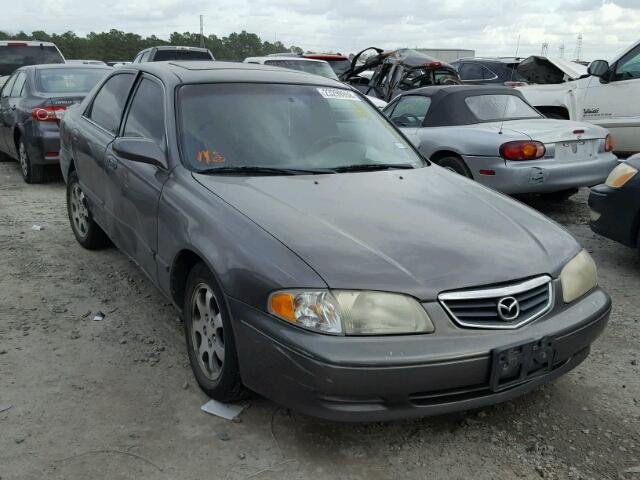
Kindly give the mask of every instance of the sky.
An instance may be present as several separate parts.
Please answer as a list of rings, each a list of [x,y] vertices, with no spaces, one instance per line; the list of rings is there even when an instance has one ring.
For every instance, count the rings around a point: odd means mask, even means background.
[[[578,34],[583,34],[582,59],[610,59],[640,38],[640,0],[312,0],[21,0],[0,0],[0,30],[12,32],[42,30],[59,33],[70,30],[81,36],[92,31],[107,31],[114,28],[147,36],[153,34],[165,39],[173,31],[199,31],[199,14],[204,15],[205,34],[227,35],[232,32],[244,30],[259,34],[264,40],[279,41],[313,51],[355,52],[370,46],[388,49],[403,47],[474,49],[477,55],[521,55],[539,54],[543,43],[547,42],[549,55],[559,55],[561,46],[565,46],[565,57],[575,58]]]

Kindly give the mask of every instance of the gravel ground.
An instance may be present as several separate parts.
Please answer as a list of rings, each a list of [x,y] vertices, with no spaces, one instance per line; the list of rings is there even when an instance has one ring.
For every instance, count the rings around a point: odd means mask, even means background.
[[[565,225],[594,256],[600,268],[600,282],[615,299],[610,325],[581,366],[559,380],[517,400],[478,411],[423,420],[363,425],[334,424],[298,415],[261,398],[252,398],[238,422],[229,422],[199,411],[206,399],[191,376],[178,315],[135,266],[114,248],[98,252],[85,251],[75,242],[66,217],[64,185],[60,179],[47,184],[28,186],[22,182],[16,162],[0,162],[0,411],[0,479],[212,479],[229,480],[245,478],[272,479],[448,479],[640,479],[640,321],[640,256],[634,251],[592,234],[587,225],[586,190],[559,206],[529,198],[528,203]],[[98,310],[107,315],[103,321],[92,320]]]

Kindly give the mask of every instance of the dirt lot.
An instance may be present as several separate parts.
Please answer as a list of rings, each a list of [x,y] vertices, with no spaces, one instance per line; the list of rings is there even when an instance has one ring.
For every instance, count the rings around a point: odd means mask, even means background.
[[[600,282],[615,299],[610,326],[581,366],[558,381],[513,402],[464,414],[414,421],[364,425],[333,424],[295,414],[261,398],[252,398],[238,422],[229,422],[199,411],[207,399],[196,385],[189,368],[178,314],[134,266],[114,248],[99,252],[84,251],[73,238],[66,216],[64,185],[60,179],[45,185],[26,186],[20,178],[17,163],[0,162],[0,479],[242,479],[466,479],[563,478],[605,479],[640,479],[640,257],[634,251],[593,235],[587,226],[586,191],[559,207],[531,199],[530,203],[566,226],[593,254],[600,267]],[[103,321],[92,320],[97,310],[107,314]]]

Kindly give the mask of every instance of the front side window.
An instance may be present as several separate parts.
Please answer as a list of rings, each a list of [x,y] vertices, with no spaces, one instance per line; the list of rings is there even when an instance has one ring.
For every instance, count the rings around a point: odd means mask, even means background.
[[[518,119],[531,118],[541,118],[541,115],[532,107],[519,97],[514,95],[478,95],[465,98],[465,102],[472,113],[479,121],[497,121]]]
[[[422,126],[423,122],[431,103],[431,98],[423,96],[412,95],[401,98],[393,111],[390,118],[394,124],[400,127],[406,127],[417,128]]]
[[[276,59],[272,60],[267,60],[263,63],[266,65],[276,66],[318,75],[335,80],[339,80],[336,74],[333,70],[327,63],[293,59]]]
[[[384,118],[380,113],[351,90],[307,85],[261,84],[195,84],[181,86],[177,98],[182,161],[188,168],[202,170],[223,167],[259,167],[301,169],[326,169],[367,164],[423,166],[423,161],[397,131]]]
[[[162,88],[158,83],[147,78],[143,78],[133,98],[125,123],[123,136],[128,137],[139,137],[152,140],[162,147],[164,146],[165,129],[164,124],[164,111],[162,104],[164,96]],[[151,105],[156,105],[156,108],[149,108]]]
[[[117,134],[127,97],[135,78],[134,74],[129,73],[117,74],[108,79],[95,96],[91,107],[88,116],[91,120],[113,134]]]
[[[36,91],[44,93],[53,93],[57,94],[74,93],[87,93],[103,78],[111,71],[111,69],[89,68],[62,68],[40,69],[36,71],[35,79]]]
[[[640,78],[640,47],[637,47],[621,58],[617,65],[615,72],[615,80],[624,80]]]

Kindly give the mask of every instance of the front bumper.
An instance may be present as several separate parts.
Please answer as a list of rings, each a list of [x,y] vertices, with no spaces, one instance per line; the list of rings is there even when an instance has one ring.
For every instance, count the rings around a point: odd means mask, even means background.
[[[542,193],[549,193],[569,189],[596,185],[604,181],[613,168],[619,164],[618,158],[612,153],[602,153],[595,157],[590,159],[560,162],[553,159],[545,159],[530,161],[507,161],[498,157],[488,157],[462,156],[471,171],[474,179],[484,185],[507,194]],[[482,175],[479,170],[493,170],[495,175]]]
[[[640,187],[640,180],[633,179],[629,184],[622,188],[613,188],[603,184],[593,187],[589,196],[588,203],[591,213],[591,229],[598,234],[633,248],[637,246],[638,238],[638,218],[640,214],[640,199],[637,194]]]
[[[457,327],[437,302],[424,304],[436,327],[436,332],[428,335],[374,337],[340,337],[317,334],[293,327],[237,300],[229,299],[243,382],[251,389],[279,403],[308,415],[339,421],[381,421],[441,414],[485,406],[514,398],[571,370],[586,358],[591,344],[600,334],[607,322],[611,305],[610,296],[598,288],[571,305],[557,305],[551,313],[517,330],[499,331],[474,330]],[[509,389],[495,392],[489,387],[493,350],[517,343],[535,341],[546,337],[554,337],[556,354],[552,371]],[[556,281],[553,288],[560,289]]]

